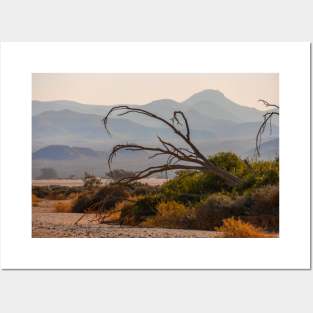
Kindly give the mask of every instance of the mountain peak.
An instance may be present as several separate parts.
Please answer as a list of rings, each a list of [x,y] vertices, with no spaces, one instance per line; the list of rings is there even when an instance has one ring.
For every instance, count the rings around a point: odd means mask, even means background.
[[[185,101],[184,102],[196,101],[207,100],[217,100],[223,98],[225,98],[224,94],[221,91],[217,90],[210,89],[207,89],[203,90],[194,94]]]
[[[72,160],[77,159],[81,157],[98,157],[99,153],[89,148],[81,147],[71,147],[67,145],[49,145],[45,147],[40,149],[33,153],[33,159],[38,159],[61,160]]]

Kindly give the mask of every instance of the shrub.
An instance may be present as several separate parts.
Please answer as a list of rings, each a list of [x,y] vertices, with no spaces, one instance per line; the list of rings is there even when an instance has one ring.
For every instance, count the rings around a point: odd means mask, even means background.
[[[154,227],[181,228],[191,228],[194,221],[194,211],[182,204],[174,201],[167,202],[161,202],[157,207],[157,212],[155,216],[148,218],[144,223],[143,221],[143,226]]]
[[[33,195],[34,195],[39,198],[46,198],[49,194],[50,192],[48,187],[44,186],[45,187],[34,186],[33,188],[32,186],[32,191]]]
[[[64,201],[60,201],[56,203],[55,207],[57,212],[67,213],[72,212],[73,202],[73,200],[62,200]]]
[[[86,188],[82,187],[71,187],[55,185],[52,185],[48,186],[33,186],[32,191],[33,194],[40,198],[47,198],[53,200],[63,200],[78,194],[86,191]]]
[[[250,169],[247,169],[242,178],[242,184],[235,189],[241,192],[250,189],[261,187],[268,185],[278,185],[279,181],[279,163],[278,159],[273,161],[259,161],[250,163]]]
[[[255,215],[253,216],[240,216],[240,219],[245,222],[247,222],[253,225],[260,227],[269,231],[273,231],[278,232],[279,230],[279,216],[271,215]]]
[[[111,184],[113,185],[108,185],[100,189],[94,196],[92,200],[92,204],[94,205],[94,210],[100,211],[106,211],[111,209],[114,208],[117,203],[124,200],[128,198],[129,194],[127,191],[127,187],[123,186],[115,185]]]
[[[247,167],[244,161],[239,158],[236,154],[229,152],[220,152],[208,158],[212,163],[220,168],[225,170],[236,176],[237,176],[241,177],[246,170],[246,166]]]
[[[79,213],[77,212],[93,211],[97,211],[101,212],[109,210],[115,207],[116,203],[127,199],[129,195],[127,191],[127,188],[123,186],[110,184],[110,185],[105,186],[100,189],[94,193],[89,192],[81,195],[75,203],[73,207],[73,212]]]
[[[83,180],[84,182],[84,186],[85,188],[90,189],[99,187],[102,183],[100,178],[90,174],[86,172],[85,171]]]
[[[273,235],[265,233],[261,228],[258,228],[248,223],[244,222],[239,219],[236,219],[232,217],[227,219],[223,220],[223,225],[214,229],[217,231],[222,232],[224,237],[231,238],[262,238],[273,237]]]
[[[222,180],[217,178],[213,175],[201,172],[189,171],[179,171],[176,177],[162,185],[160,188],[161,193],[163,194],[165,198],[169,200],[173,200],[179,202],[189,205],[200,201],[201,197],[206,194],[219,191],[228,188]]]
[[[252,192],[250,196],[248,196],[251,203],[251,215],[265,215],[263,214],[272,215],[276,215],[276,217],[279,213],[279,187],[277,186],[264,186],[266,187],[259,188]]]
[[[124,206],[121,211],[120,224],[137,225],[143,221],[148,217],[156,214],[157,210],[157,206],[160,201],[160,198],[156,196],[143,196],[145,197],[140,197]]]
[[[202,229],[212,229],[216,226],[218,226],[222,224],[223,219],[231,216],[238,215],[242,212],[234,205],[234,201],[229,195],[218,193],[215,194],[212,194],[208,196],[206,200],[202,201],[198,206],[196,210],[196,218],[198,227]]]
[[[83,213],[86,211],[87,211],[91,204],[92,194],[87,192],[88,193],[81,194],[78,198],[74,203],[72,208],[72,212],[77,213]]]
[[[151,186],[147,184],[144,184],[140,182],[136,182],[129,185],[129,191],[130,195],[135,196],[148,195],[154,193],[156,193],[159,189],[159,187],[157,186]]]
[[[267,186],[247,191],[243,195],[239,195],[233,192],[228,194],[218,193],[210,194],[205,200],[201,201],[197,207],[196,212],[197,227],[204,229],[211,229],[216,226],[221,226],[223,219],[231,217],[239,217],[253,221],[254,224],[271,229],[278,230],[278,225],[279,221],[278,217],[279,213],[279,190],[278,186]]]
[[[37,206],[39,202],[39,198],[34,194],[32,194],[32,204],[33,206]]]
[[[223,179],[213,174],[194,171],[180,171],[175,178],[167,182],[161,186],[161,192],[165,195],[166,199],[174,200],[189,205],[198,202],[207,194],[219,192],[229,192],[233,189],[227,185]],[[233,153],[227,152],[221,152],[209,157],[208,159],[217,166],[241,178],[248,174],[248,168],[244,161],[239,158],[238,156]]]
[[[131,171],[127,171],[123,169],[115,169],[111,171],[106,173],[107,174],[105,175],[114,180],[119,180],[123,178],[135,176],[136,172]]]

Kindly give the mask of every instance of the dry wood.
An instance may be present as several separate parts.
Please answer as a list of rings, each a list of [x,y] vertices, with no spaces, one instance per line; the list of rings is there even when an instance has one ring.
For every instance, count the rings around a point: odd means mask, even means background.
[[[239,178],[218,167],[205,157],[191,140],[191,132],[188,121],[185,115],[182,111],[174,111],[172,117],[169,121],[151,112],[138,108],[134,108],[124,105],[111,108],[103,120],[105,128],[110,135],[108,124],[109,118],[113,112],[119,112],[117,116],[124,116],[131,113],[143,115],[159,121],[173,131],[184,143],[186,147],[178,147],[174,144],[165,140],[158,136],[159,146],[153,147],[144,146],[136,144],[120,144],[113,147],[108,159],[108,163],[110,170],[112,162],[117,153],[122,150],[133,151],[146,151],[155,153],[149,157],[154,158],[158,156],[167,156],[167,160],[165,164],[150,167],[138,172],[132,176],[120,179],[119,182],[129,183],[149,176],[156,173],[173,170],[196,170],[214,174],[224,180],[231,187],[237,186],[241,181]]]

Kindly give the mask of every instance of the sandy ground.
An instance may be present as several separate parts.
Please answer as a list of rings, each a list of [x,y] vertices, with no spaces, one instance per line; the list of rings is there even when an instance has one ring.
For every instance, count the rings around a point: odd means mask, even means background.
[[[81,238],[85,237],[104,238],[197,238],[220,237],[219,232],[209,231],[173,229],[153,228],[146,228],[122,226],[111,224],[98,224],[95,214],[67,213],[57,213],[55,207],[55,203],[61,201],[47,200],[43,200],[38,203],[38,205],[33,207],[33,217],[32,234],[33,238],[61,238],[68,237]]]
[[[54,185],[72,187],[76,187],[83,186],[84,182],[80,179],[57,179],[37,180],[36,179],[32,181],[32,185],[35,186],[49,186]],[[162,184],[167,181],[167,179],[157,178],[147,178],[139,180],[142,183],[147,184],[153,186],[157,186]],[[111,180],[109,179],[102,179],[102,184],[105,185],[111,182]]]

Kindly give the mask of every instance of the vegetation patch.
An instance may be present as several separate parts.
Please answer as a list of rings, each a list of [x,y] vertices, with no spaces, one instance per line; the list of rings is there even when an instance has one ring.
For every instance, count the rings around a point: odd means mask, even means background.
[[[248,223],[244,222],[239,219],[236,219],[233,217],[223,220],[223,225],[219,227],[216,227],[215,230],[219,232],[222,232],[224,237],[229,238],[267,238],[274,237],[274,235],[272,234],[267,233],[261,228],[260,227],[256,227]]]
[[[157,206],[161,200],[160,197],[154,195],[146,196],[140,197],[125,204],[121,211],[120,224],[131,225],[137,225],[144,221],[148,217],[155,215],[157,212]]]
[[[32,194],[32,205],[34,206],[38,206],[38,204],[40,201],[40,199],[34,194]]]
[[[161,202],[157,207],[157,212],[155,216],[151,217],[144,221],[142,225],[146,227],[156,227],[177,228],[183,228],[188,229],[193,227],[194,221],[194,210],[185,206],[184,204],[179,203],[175,201],[170,201],[166,202]]]
[[[86,188],[82,187],[71,187],[55,185],[50,185],[52,186],[33,186],[32,191],[32,193],[38,197],[39,198],[43,199],[43,198],[51,200],[62,200],[69,199],[67,198],[78,196],[76,195],[86,191]]]
[[[129,194],[127,190],[128,188],[123,186],[111,184],[100,188],[94,192],[87,192],[81,195],[73,205],[73,212],[78,213],[82,213],[88,211],[93,211],[102,212],[107,211],[114,208],[117,203],[122,201],[128,198]]]
[[[55,206],[57,212],[64,213],[68,213],[72,212],[73,202],[73,200],[61,200],[63,201],[58,201]]]

